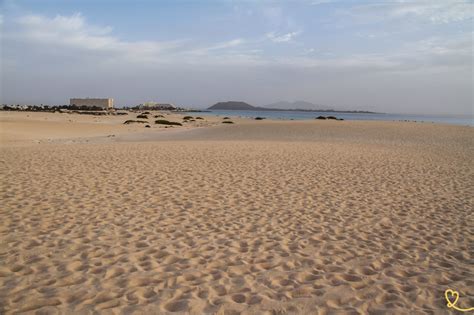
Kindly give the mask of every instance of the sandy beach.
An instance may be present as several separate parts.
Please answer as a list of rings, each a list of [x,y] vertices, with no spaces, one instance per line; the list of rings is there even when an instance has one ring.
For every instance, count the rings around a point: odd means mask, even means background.
[[[447,307],[444,293],[448,288],[459,292],[458,307],[474,307],[474,128],[424,123],[349,121],[259,121],[232,117],[233,125],[222,124],[222,117],[212,117],[171,128],[122,123],[135,115],[102,117],[53,113],[0,112],[1,149],[0,162],[0,314],[380,314],[456,314]],[[182,122],[182,114],[166,114],[166,119]]]

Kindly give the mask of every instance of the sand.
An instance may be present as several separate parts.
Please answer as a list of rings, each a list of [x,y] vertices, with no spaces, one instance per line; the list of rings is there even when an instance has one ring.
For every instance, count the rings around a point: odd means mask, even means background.
[[[444,314],[452,312],[446,306],[444,291],[449,288],[460,292],[458,307],[474,306],[474,141],[474,128],[421,123],[326,121],[289,122],[237,120],[235,125],[223,126],[216,117],[204,128],[181,127],[170,130],[124,130],[119,123],[93,123],[92,116],[69,124],[58,117],[51,130],[21,113],[1,113],[2,135],[0,174],[1,185],[0,232],[0,314],[55,314],[215,314]],[[93,127],[85,137],[78,131],[86,124]],[[20,134],[26,123],[31,127],[30,133]],[[65,114],[46,114],[51,119]],[[112,131],[116,137],[106,137]]]
[[[182,118],[186,115],[168,112],[151,111],[147,119],[140,119],[136,117],[142,112],[126,112],[128,115],[117,115],[95,116],[66,113],[28,112],[2,111],[0,115],[0,141],[1,145],[15,146],[28,145],[42,143],[56,143],[61,144],[99,142],[108,141],[112,138],[120,135],[129,136],[136,135],[143,138],[150,134],[156,135],[157,131],[185,130],[211,126],[220,124],[222,119],[215,117],[201,117],[204,119],[184,123]],[[167,126],[154,124],[154,120],[163,119],[170,121],[183,123],[182,127]],[[148,124],[135,123],[131,124],[123,124],[127,120],[137,120],[148,121]],[[151,128],[144,128],[147,124]],[[159,115],[164,117],[155,117]]]

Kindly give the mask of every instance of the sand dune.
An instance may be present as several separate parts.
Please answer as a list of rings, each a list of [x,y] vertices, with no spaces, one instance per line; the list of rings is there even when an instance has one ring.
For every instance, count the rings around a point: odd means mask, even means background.
[[[449,313],[442,293],[449,288],[460,291],[460,306],[474,306],[474,224],[472,187],[474,175],[473,128],[420,124],[351,122],[243,122],[240,124],[158,136],[159,141],[136,142],[127,137],[87,144],[3,145],[1,150],[0,299],[0,313],[63,314],[67,313],[144,314],[439,314]]]
[[[161,119],[177,122],[183,122],[183,114],[153,111],[148,115],[148,119],[137,119],[139,112],[130,112],[126,115],[114,116],[110,115],[104,116],[96,116],[65,113],[29,112],[8,112],[2,111],[0,115],[0,141],[1,145],[16,146],[46,143],[54,143],[69,144],[110,141],[112,137],[138,135],[141,139],[150,134],[155,134],[160,131],[171,131],[167,129],[179,130],[183,131],[200,127],[208,127],[220,123],[220,118],[210,117],[192,122],[188,122],[179,127],[158,125],[154,124],[154,120]],[[146,124],[123,124],[127,120],[142,120],[149,122]],[[158,115],[163,115],[163,118],[154,118]],[[147,124],[151,128],[144,128]]]

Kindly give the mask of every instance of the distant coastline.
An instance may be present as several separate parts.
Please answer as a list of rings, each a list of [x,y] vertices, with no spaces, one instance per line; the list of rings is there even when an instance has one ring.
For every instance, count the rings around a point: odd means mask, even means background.
[[[312,112],[335,113],[348,113],[355,114],[359,113],[364,114],[383,114],[377,112],[358,110],[345,110],[323,109],[297,109],[299,108],[291,109],[287,109],[264,107],[254,106],[244,102],[232,101],[226,102],[219,102],[207,108],[207,111],[214,110],[237,110],[260,111],[289,111]]]
[[[312,110],[306,109],[278,109],[270,108],[256,107],[255,111],[291,111],[310,112],[314,112],[341,113],[351,113],[372,114],[382,114],[384,113],[367,111],[357,110],[343,110],[323,109],[316,109]]]
[[[354,110],[356,111],[334,110],[322,110],[314,109],[316,110],[298,109],[279,109],[263,108],[259,107],[261,108],[257,108],[249,110],[247,111],[254,111],[258,112],[267,111],[272,111],[293,112],[305,112],[326,113],[345,113],[358,114],[356,113],[365,114],[385,114],[383,113],[367,111],[360,111]],[[209,113],[218,110],[222,110],[220,109],[215,109],[211,110],[207,109],[200,110],[202,109],[188,109],[190,110],[185,110],[185,112],[207,112]],[[224,109],[227,110],[233,110],[240,111],[240,109]]]

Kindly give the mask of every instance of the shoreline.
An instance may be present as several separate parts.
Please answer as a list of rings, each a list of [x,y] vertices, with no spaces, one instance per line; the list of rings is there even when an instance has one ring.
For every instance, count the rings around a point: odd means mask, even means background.
[[[381,121],[404,122],[432,123],[474,127],[474,117],[458,115],[434,115],[412,114],[377,113],[358,113],[344,112],[334,113],[321,111],[319,112],[293,111],[282,111],[284,113],[293,113],[293,115],[284,115],[279,117],[278,113],[281,111],[274,112],[270,111],[271,117],[265,116],[264,112],[248,110],[238,111],[240,110],[215,110],[204,113],[204,115],[217,116],[227,116],[247,118],[266,117],[266,119],[283,120],[293,120],[297,121],[302,120],[310,120],[315,119],[318,115],[325,116],[335,116],[338,118],[351,121]],[[255,113],[253,115],[249,113]]]
[[[236,116],[228,116],[235,124],[225,126],[222,122],[222,116],[205,116],[202,121],[186,123],[181,126],[172,127],[153,125],[153,117],[149,123],[152,128],[145,128],[143,124],[122,125],[125,120],[134,119],[139,113],[131,113],[125,116],[96,116],[55,113],[0,112],[0,146],[11,146],[56,143],[72,144],[77,143],[94,143],[166,140],[168,138],[176,140],[181,139],[192,138],[193,133],[202,134],[201,140],[206,140],[205,134],[211,134],[208,140],[216,138],[216,133],[208,130],[219,127],[224,131],[222,138],[228,140],[232,140],[232,133],[236,133],[234,129],[242,129],[249,139],[257,139],[261,128],[274,128],[304,129],[304,127],[311,127],[322,132],[326,128],[335,132],[343,133],[345,128],[349,132],[360,132],[365,128],[378,128],[384,126],[391,130],[399,128],[417,129],[413,126],[426,126],[426,128],[447,128],[451,130],[458,128],[466,132],[473,127],[439,123],[366,120],[346,120],[342,121],[324,120],[292,120],[266,119],[258,121],[252,118],[244,118]],[[153,112],[150,116],[161,114],[168,120],[182,122],[187,113],[173,113]],[[291,140],[291,136],[281,133],[281,141]],[[251,134],[247,129],[255,129],[255,135]],[[277,141],[274,136],[266,139],[268,140]],[[230,131],[229,137],[225,137],[226,131]],[[192,136],[187,138],[186,134]],[[244,137],[239,140],[246,140]]]

